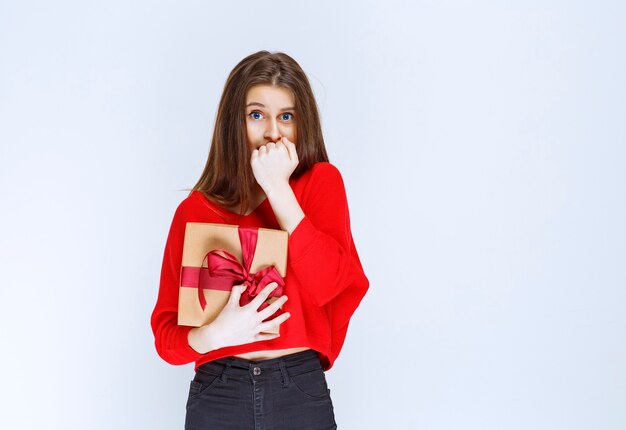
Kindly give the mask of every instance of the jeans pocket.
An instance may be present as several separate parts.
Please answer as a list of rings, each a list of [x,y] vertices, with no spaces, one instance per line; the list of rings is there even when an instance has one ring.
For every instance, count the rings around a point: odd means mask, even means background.
[[[210,372],[198,370],[194,378],[190,383],[189,392],[189,399],[193,399],[210,391],[216,384],[220,383],[221,379],[221,374],[214,372]]]
[[[306,372],[294,375],[290,375],[291,383],[297,390],[308,398],[319,399],[329,397],[330,391],[327,385],[324,371],[321,368]]]

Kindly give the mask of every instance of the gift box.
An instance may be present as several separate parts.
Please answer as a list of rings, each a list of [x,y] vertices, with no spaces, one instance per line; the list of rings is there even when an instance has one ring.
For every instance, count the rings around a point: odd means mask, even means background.
[[[280,230],[209,223],[188,222],[185,229],[179,290],[178,325],[198,327],[212,322],[227,303],[233,285],[246,284],[246,289],[242,294],[240,300],[241,307],[247,304],[268,284],[277,281],[278,285],[257,310],[262,310],[283,294],[284,280],[286,273],[288,232]],[[272,319],[282,313],[280,309],[265,320]],[[265,332],[278,334],[279,328]]]

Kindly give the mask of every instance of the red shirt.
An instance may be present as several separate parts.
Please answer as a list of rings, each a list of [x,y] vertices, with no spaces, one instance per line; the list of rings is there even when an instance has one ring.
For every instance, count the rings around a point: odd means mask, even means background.
[[[267,198],[248,215],[242,216],[229,211],[209,201],[199,191],[194,191],[180,203],[175,212],[165,247],[157,302],[150,318],[157,352],[168,364],[179,365],[195,362],[195,370],[202,364],[223,357],[261,350],[271,350],[298,347],[308,347],[318,351],[324,371],[331,368],[343,345],[350,319],[369,287],[369,282],[363,271],[351,233],[348,207],[343,179],[337,168],[328,162],[318,162],[298,179],[290,178],[289,183],[305,215],[288,239],[288,256],[284,292],[290,299],[281,308],[292,315],[280,327],[280,336],[274,339],[221,348],[201,354],[188,345],[188,333],[194,327],[177,325],[178,293],[182,259],[182,251],[186,222],[215,223],[281,229]]]

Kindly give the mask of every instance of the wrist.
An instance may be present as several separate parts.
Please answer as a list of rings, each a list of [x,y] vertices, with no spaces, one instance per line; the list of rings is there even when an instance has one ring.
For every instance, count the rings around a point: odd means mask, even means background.
[[[188,342],[191,348],[197,352],[203,354],[205,354],[220,347],[218,339],[214,332],[214,327],[210,324],[199,327],[195,327],[190,330],[188,334]]]
[[[210,323],[200,328],[203,330],[202,336],[205,338],[206,344],[209,347],[209,351],[218,349],[223,346],[213,323]]]
[[[286,231],[290,234],[294,231],[305,215],[289,183],[285,183],[275,187],[267,192],[266,195],[271,205],[277,220],[282,230]]]
[[[280,198],[280,196],[284,196],[290,192],[292,192],[290,184],[286,181],[287,182],[276,184],[264,191],[268,199],[273,199]]]

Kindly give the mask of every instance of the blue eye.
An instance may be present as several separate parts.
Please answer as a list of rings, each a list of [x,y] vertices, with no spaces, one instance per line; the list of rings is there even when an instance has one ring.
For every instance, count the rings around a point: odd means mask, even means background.
[[[257,111],[253,111],[247,115],[249,117],[256,120],[262,119],[263,114],[261,112]],[[293,120],[294,115],[291,113],[283,113],[280,118],[284,121],[289,121]]]

